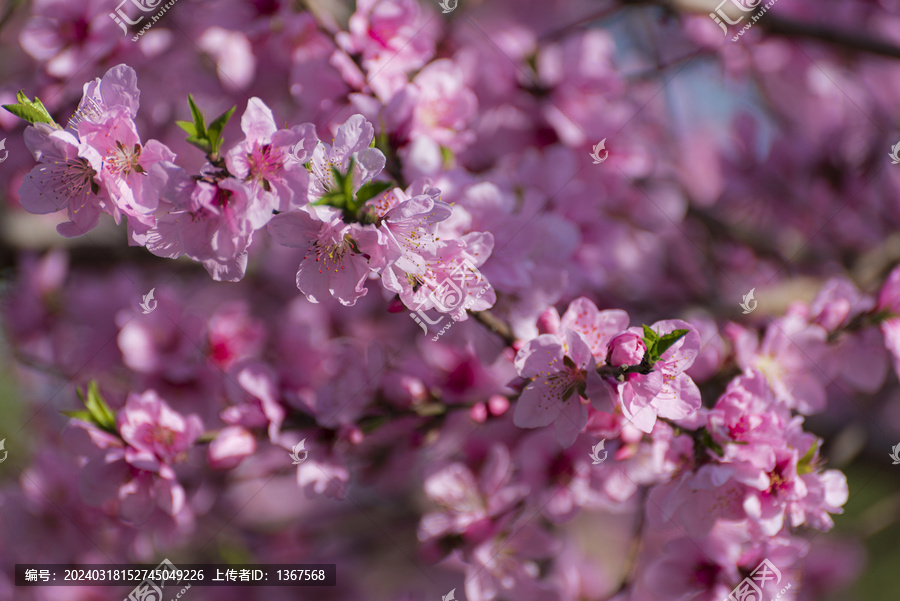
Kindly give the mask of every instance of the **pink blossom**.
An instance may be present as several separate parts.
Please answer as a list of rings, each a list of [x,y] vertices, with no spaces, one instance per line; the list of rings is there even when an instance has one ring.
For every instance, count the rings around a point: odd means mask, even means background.
[[[440,191],[435,188],[429,188],[425,182],[416,182],[406,192],[396,189],[380,198],[391,198],[389,206],[385,200],[371,206],[380,214],[379,229],[382,235],[386,263],[381,275],[383,285],[389,290],[400,293],[401,298],[411,296],[413,292],[411,281],[418,277],[427,277],[429,258],[433,257],[441,246],[436,231],[438,224],[450,217],[452,210],[450,206],[439,200]]]
[[[363,67],[369,76],[368,82],[381,100],[386,101],[408,80],[407,74],[421,68],[433,56],[436,33],[436,28],[428,26],[430,21],[420,10],[420,5],[414,0],[361,0],[356,7],[356,11],[351,17],[348,25],[349,33],[340,32],[334,39],[347,53],[361,55]]]
[[[732,588],[731,584],[739,577],[734,565],[740,557],[740,545],[731,532],[712,536],[700,541],[685,537],[672,540],[665,544],[659,557],[648,567],[643,575],[644,582],[657,599],[673,600],[678,599],[726,599]]]
[[[648,373],[636,372],[625,373],[622,382],[613,382],[608,377],[606,382],[614,387],[623,415],[636,427],[645,432],[651,432],[658,416],[674,420],[684,419],[692,415],[701,405],[700,392],[696,385],[684,371],[690,367],[699,352],[700,344],[699,334],[689,323],[679,320],[664,320],[649,327],[661,337],[676,330],[685,329],[689,331],[663,353]],[[595,380],[588,391],[595,407],[600,410],[609,411],[607,388]],[[635,327],[628,331],[636,336],[640,336],[642,332]]]
[[[552,556],[559,546],[557,541],[536,525],[528,523],[514,529],[510,535],[499,535],[480,544],[467,554],[465,596],[469,601],[492,601],[496,599],[513,598],[525,601],[550,601],[556,598],[553,590],[548,586],[539,582],[539,571],[535,560]]]
[[[155,224],[152,214],[158,207],[160,190],[165,182],[160,171],[151,168],[162,161],[173,162],[176,157],[166,146],[154,140],[142,145],[135,126],[123,108],[105,111],[103,121],[98,124],[91,120],[82,121],[77,128],[81,142],[80,152],[91,164],[115,204],[114,217],[118,218],[119,211],[149,226]]]
[[[308,197],[308,173],[304,165],[310,158],[317,143],[314,125],[307,123],[287,129],[278,129],[271,111],[260,98],[252,97],[240,123],[246,138],[227,153],[226,162],[230,172],[247,183],[252,191],[252,203],[283,212],[306,204]]]
[[[70,221],[59,225],[57,229],[61,235],[68,237],[81,236],[98,225],[100,213],[105,212],[117,216],[118,212],[105,190],[96,179],[97,173],[88,160],[79,155],[80,143],[71,133],[39,123],[25,129],[25,142],[39,164],[26,175],[19,190],[20,201],[24,209],[32,213],[45,214],[67,209]]]
[[[296,276],[297,286],[311,302],[320,302],[331,295],[346,306],[352,306],[367,293],[365,282],[371,271],[380,267],[383,260],[380,233],[372,226],[344,223],[340,210],[323,206],[308,208],[278,215],[269,223],[268,232],[276,242],[285,246],[306,249]],[[364,249],[376,254],[363,254],[359,249]]]
[[[467,315],[466,310],[479,311],[491,307],[496,301],[496,293],[479,269],[489,257],[494,245],[493,237],[490,233],[472,232],[459,238],[443,241],[435,246],[431,252],[423,252],[424,267],[419,274],[409,274],[406,282],[389,274],[387,278],[382,277],[382,283],[390,290],[398,293],[404,304],[411,309],[423,311],[434,309],[442,313],[452,313],[456,321],[466,321]]]
[[[298,486],[304,490],[308,499],[320,495],[339,500],[345,498],[350,477],[350,473],[345,460],[341,454],[323,447],[319,447],[314,443],[310,446],[310,440],[306,438],[307,442],[305,446],[309,451],[307,459],[297,466],[296,482]],[[290,449],[292,445],[288,446],[285,439],[286,448]]]
[[[829,332],[847,324],[853,318],[860,314],[870,310],[875,306],[874,300],[862,294],[850,280],[845,278],[832,278],[825,283],[810,306],[810,311],[813,321]]]
[[[117,39],[121,34],[115,23],[108,15],[110,8],[107,2],[98,0],[74,3],[63,0],[38,0],[32,4],[32,16],[25,25],[20,35],[20,44],[34,58],[45,63],[45,69],[51,75],[58,78],[68,78],[110,53],[117,43]]]
[[[497,444],[491,446],[479,478],[466,465],[454,462],[435,470],[424,480],[424,493],[441,507],[441,511],[424,515],[419,526],[419,541],[425,541],[437,537],[462,535],[471,541],[478,542],[492,535],[494,531],[493,522],[508,511],[527,494],[527,487],[514,483],[511,477],[512,466],[509,453],[505,446]]]
[[[608,345],[612,338],[626,329],[629,323],[628,314],[624,311],[616,309],[599,311],[594,303],[584,297],[578,297],[570,303],[560,322],[560,328],[573,330],[581,334],[590,348],[592,354],[599,365],[604,364],[608,356]]]
[[[449,59],[440,59],[430,63],[416,75],[412,83],[404,87],[394,95],[385,110],[395,121],[405,123],[397,129],[397,134],[403,138],[419,141],[423,138],[440,147],[456,152],[461,151],[475,139],[470,127],[477,111],[477,97],[465,84],[462,69]]]
[[[738,328],[730,328],[731,336],[737,336],[735,344],[738,363],[744,369],[755,368],[765,376],[777,400],[807,415],[820,411],[825,407],[825,391],[820,380],[822,355],[826,334],[820,326],[808,324],[802,316],[786,316],[773,321],[767,330],[761,345],[756,340],[755,335],[740,337]]]
[[[369,147],[374,137],[374,128],[363,116],[358,114],[351,117],[339,127],[332,144],[319,141],[312,153],[309,163],[310,176],[309,193],[309,201],[314,202],[336,187],[332,170],[337,169],[343,174],[347,174],[352,158],[353,162],[352,184],[354,193],[380,173],[385,165],[385,158],[381,151]]]
[[[887,313],[887,317],[881,321],[881,330],[884,336],[886,346],[893,357],[894,368],[896,373],[900,374],[900,266],[893,269],[885,281],[878,297],[877,310]]]
[[[263,347],[265,339],[265,326],[262,321],[253,317],[245,303],[241,302],[234,302],[222,306],[212,315],[208,323],[208,356],[216,365],[226,370],[236,363],[251,357],[259,353]]]
[[[253,454],[256,449],[256,441],[252,434],[241,426],[230,426],[221,430],[209,446],[208,459],[210,466],[216,469],[232,469],[236,467],[247,457]]]
[[[100,430],[92,424],[74,418],[64,434],[68,446],[74,453],[87,457],[81,476],[80,489],[85,502],[97,506],[111,504],[123,520],[136,524],[147,523],[157,507],[172,517],[185,511],[186,494],[176,477],[173,465],[184,458],[202,432],[203,427],[199,417],[195,415],[185,417],[171,409],[153,390],[139,394],[130,394],[124,407],[118,413],[118,428],[121,438]]]
[[[527,343],[516,356],[515,365],[520,376],[530,380],[516,403],[514,422],[517,426],[525,428],[543,427],[555,422],[557,441],[566,448],[572,444],[587,422],[587,410],[583,401],[588,374],[596,368],[590,350],[581,335],[571,330],[564,330],[559,337],[548,334],[541,335]]]
[[[151,390],[140,395],[132,393],[118,416],[118,427],[123,439],[130,445],[126,452],[126,460],[133,466],[149,471],[157,472],[166,479],[174,479],[174,473],[170,466],[186,452],[203,432],[203,425],[198,415],[183,416],[171,409],[167,403]]]
[[[240,281],[246,272],[247,252],[254,230],[264,226],[272,216],[272,207],[256,202],[248,186],[232,178],[224,179],[213,184],[203,181],[194,181],[182,170],[170,164],[164,168],[167,181],[153,227],[145,231],[131,228],[132,241],[148,248],[155,255],[171,258],[186,255],[202,264],[216,281]]]

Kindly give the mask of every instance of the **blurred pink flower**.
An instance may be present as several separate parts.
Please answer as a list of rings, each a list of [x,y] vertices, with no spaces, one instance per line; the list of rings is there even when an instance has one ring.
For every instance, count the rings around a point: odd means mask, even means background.
[[[210,444],[208,452],[208,463],[215,469],[232,469],[236,467],[247,457],[253,454],[256,449],[256,441],[252,434],[244,428],[239,426],[229,426],[221,430]]]

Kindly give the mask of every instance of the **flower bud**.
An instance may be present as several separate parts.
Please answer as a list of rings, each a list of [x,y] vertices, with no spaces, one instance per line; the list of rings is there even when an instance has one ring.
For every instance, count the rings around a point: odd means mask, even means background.
[[[555,334],[559,331],[560,321],[560,317],[556,309],[551,306],[540,315],[537,320],[537,326],[539,334]]]
[[[610,341],[607,363],[615,367],[624,365],[629,366],[640,364],[646,351],[646,346],[642,338],[634,333],[627,332],[617,336]]]

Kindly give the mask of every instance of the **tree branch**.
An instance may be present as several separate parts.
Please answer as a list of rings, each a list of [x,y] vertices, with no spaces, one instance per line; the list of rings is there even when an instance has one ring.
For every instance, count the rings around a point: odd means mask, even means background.
[[[471,312],[471,315],[480,323],[494,333],[501,337],[508,346],[513,346],[517,339],[513,333],[509,325],[486,309],[485,311]]]

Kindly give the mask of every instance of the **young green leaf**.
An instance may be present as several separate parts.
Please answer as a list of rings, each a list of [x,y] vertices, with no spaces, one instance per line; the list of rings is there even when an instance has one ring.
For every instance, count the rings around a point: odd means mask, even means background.
[[[657,357],[661,356],[676,342],[690,331],[687,329],[678,329],[661,337],[658,341],[654,349]]]
[[[117,433],[115,413],[109,407],[100,395],[96,380],[89,383],[87,395],[80,389],[76,387],[76,392],[80,400],[87,410],[67,411],[61,411],[64,415],[85,421],[95,425],[103,430],[114,434]]]
[[[201,138],[193,136],[190,136],[185,140],[201,150],[206,154],[211,154],[212,150],[211,146],[205,138]]]
[[[189,105],[192,115],[198,136],[201,138],[206,138],[207,136],[205,121],[202,112],[197,106],[192,97],[189,93],[188,99]]]
[[[440,151],[442,159],[442,163],[445,169],[451,169],[455,163],[455,155],[452,150],[444,146],[440,146]]]
[[[218,152],[224,140],[222,136],[222,132],[236,110],[236,106],[233,107],[212,121],[207,128],[208,132],[208,137],[214,154]]]
[[[322,205],[333,206],[339,208],[343,208],[345,200],[344,197],[343,192],[333,191],[325,194],[318,200],[311,203],[313,205]]]
[[[84,421],[88,423],[94,423],[94,420],[92,416],[89,411],[83,410],[79,410],[75,411],[61,411],[60,413],[69,417],[77,419]]]
[[[40,100],[36,96],[33,102],[25,95],[22,89],[17,94],[17,104],[3,105],[3,108],[20,118],[30,123],[46,123],[53,126],[58,129],[62,129],[55,122]]]
[[[116,419],[115,415],[100,395],[96,381],[92,380],[89,385],[88,392],[85,404],[88,411],[100,427],[107,430],[115,431],[116,427]]]
[[[391,182],[372,181],[362,186],[358,191],[356,195],[357,202],[361,205],[376,196],[393,187]]]
[[[353,157],[351,155],[346,175],[342,179],[341,183],[343,191],[349,206],[353,201],[354,196],[353,191],[353,171],[355,162]]]
[[[197,133],[196,128],[193,122],[183,121],[179,120],[175,123],[191,137],[196,137]]]
[[[817,442],[813,442],[810,447],[804,455],[798,462],[797,467],[797,474],[801,476],[816,471],[816,466],[812,464],[818,446]]]
[[[704,428],[700,430],[700,442],[703,448],[711,450],[720,457],[724,457],[724,449],[713,439],[711,433],[706,429]]]

